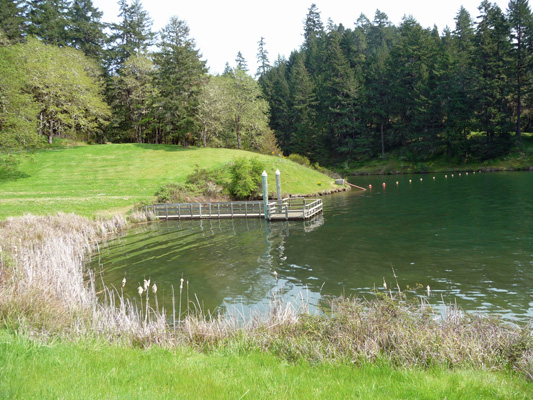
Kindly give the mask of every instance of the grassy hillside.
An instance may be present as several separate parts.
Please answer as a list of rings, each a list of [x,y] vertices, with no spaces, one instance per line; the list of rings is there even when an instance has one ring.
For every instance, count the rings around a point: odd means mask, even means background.
[[[423,162],[406,161],[397,150],[387,154],[385,160],[378,159],[352,164],[347,163],[337,168],[347,174],[359,175],[372,174],[420,173],[433,172],[468,171],[474,171],[478,170],[487,171],[504,171],[527,170],[533,168],[533,133],[523,133],[522,139],[523,143],[520,148],[515,148],[511,153],[504,157],[482,161],[474,161],[458,163],[454,163],[448,159],[442,156]]]
[[[275,170],[280,169],[282,176],[282,189],[283,193],[302,194],[315,193],[333,188],[334,184],[330,178],[318,172],[301,166],[288,160],[238,150],[203,148],[186,148],[175,146],[131,144],[106,145],[50,148],[36,153],[31,159],[23,159],[16,173],[0,175],[0,219],[27,213],[40,214],[56,213],[57,211],[72,212],[87,216],[124,212],[128,210],[136,203],[154,200],[153,195],[160,186],[166,183],[183,181],[194,169],[196,164],[205,169],[222,167],[240,156],[256,157],[264,163],[269,177],[269,191],[275,192]]]

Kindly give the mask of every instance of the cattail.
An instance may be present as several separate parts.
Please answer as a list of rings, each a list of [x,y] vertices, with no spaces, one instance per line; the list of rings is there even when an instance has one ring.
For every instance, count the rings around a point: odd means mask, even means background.
[[[184,280],[185,279],[181,278],[180,283],[180,290],[183,289],[183,284]]]
[[[139,296],[142,296],[143,290],[144,289],[140,286],[139,285],[138,290]]]
[[[152,291],[155,295],[157,292],[157,287],[155,283],[154,283],[152,287]]]
[[[147,291],[150,285],[150,279],[146,280],[145,278],[144,283],[144,290]]]
[[[276,271],[273,272],[273,273],[276,280],[277,282],[278,276],[278,275]]]
[[[126,278],[124,277],[122,281],[122,288],[124,288],[126,283]]]
[[[385,280],[383,277],[383,286],[386,291],[387,289],[387,285]]]
[[[427,288],[427,296],[430,297],[431,292],[430,287],[428,284],[426,290]]]

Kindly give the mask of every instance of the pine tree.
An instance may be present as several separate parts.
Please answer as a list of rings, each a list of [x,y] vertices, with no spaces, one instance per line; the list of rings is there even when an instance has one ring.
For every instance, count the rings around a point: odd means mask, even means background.
[[[29,35],[33,35],[41,39],[46,43],[61,46],[67,45],[67,34],[68,18],[67,11],[69,3],[64,0],[31,0],[27,2],[26,11],[26,20],[28,21],[27,32]]]
[[[477,80],[476,90],[478,106],[478,130],[485,133],[487,137],[487,148],[481,156],[489,158],[507,151],[509,145],[508,141],[509,133],[512,128],[512,119],[509,111],[507,99],[511,91],[509,71],[509,64],[510,44],[508,40],[510,33],[509,24],[500,8],[496,5],[484,0],[479,7],[481,13],[475,35],[475,47],[474,54],[476,58]],[[498,138],[503,139],[495,143]]]
[[[0,28],[4,33],[7,39],[11,41],[17,41],[21,40],[23,36],[25,19],[23,11],[23,7],[26,3],[22,0],[0,0]]]
[[[449,157],[458,157],[463,160],[469,155],[468,142],[468,136],[472,130],[477,103],[475,95],[476,72],[474,68],[474,22],[466,9],[462,6],[455,17],[456,24],[455,28],[445,39],[441,51],[442,55],[443,71],[440,91],[442,95],[444,111],[446,116],[446,124],[444,128],[444,137]]]
[[[355,151],[359,151],[357,140],[360,133],[359,127],[360,117],[357,113],[356,104],[357,104],[358,86],[353,72],[340,47],[340,35],[336,30],[328,35],[327,44],[321,77],[322,81],[318,91],[320,125],[326,134],[326,140],[330,150],[345,157]]]
[[[265,47],[265,41],[263,37],[262,36],[260,40],[258,43],[258,51],[257,56],[258,68],[256,73],[256,77],[258,77],[266,73],[271,67],[269,63],[268,52]]]
[[[389,126],[391,97],[389,76],[387,72],[387,67],[390,57],[390,52],[395,40],[395,31],[386,14],[376,9],[375,17],[370,28],[362,27],[362,29],[368,30],[367,37],[368,46],[366,51],[365,64],[364,103],[366,107],[365,111],[366,117],[372,127],[376,127],[379,133],[379,140],[381,152],[381,157],[385,158],[386,140],[385,129]]]
[[[103,55],[103,48],[105,43],[106,37],[103,31],[105,26],[101,21],[103,13],[94,7],[92,0],[73,0],[68,12],[68,18],[69,20],[67,34],[67,41],[69,45],[84,52],[85,55],[97,60],[101,60]]]
[[[533,19],[528,0],[510,0],[508,7],[508,13],[511,30],[512,48],[512,56],[514,60],[514,64],[516,84],[514,91],[516,102],[516,136],[521,141],[522,94],[524,90],[531,91],[531,82],[529,82],[530,74],[526,74],[526,66],[531,66],[530,61],[533,56],[533,50],[527,43],[529,35],[533,32],[529,32],[533,23]]]
[[[305,66],[304,57],[301,53],[294,53],[294,62],[290,72],[289,82],[290,90],[290,104],[292,128],[292,132],[290,144],[288,147],[292,153],[300,154],[314,160],[321,149],[321,141],[316,128],[316,89],[313,81]]]
[[[248,72],[248,68],[246,60],[240,51],[239,51],[237,55],[235,60],[236,66],[237,69],[246,72]]]
[[[121,21],[117,24],[111,24],[112,34],[110,38],[109,48],[107,59],[108,69],[112,72],[116,72],[128,58],[135,54],[142,54],[146,52],[151,45],[155,36],[151,29],[152,25],[152,21],[148,14],[143,8],[140,0],[135,0],[130,4],[125,0],[119,0],[120,12]]]
[[[204,84],[207,80],[207,69],[197,49],[194,41],[190,36],[190,31],[185,21],[180,20],[174,16],[170,20],[166,27],[161,30],[161,41],[155,57],[157,68],[156,80],[160,95],[160,106],[163,114],[162,119],[163,124],[173,139],[187,145],[194,140],[194,134],[199,131],[197,116],[198,97]]]

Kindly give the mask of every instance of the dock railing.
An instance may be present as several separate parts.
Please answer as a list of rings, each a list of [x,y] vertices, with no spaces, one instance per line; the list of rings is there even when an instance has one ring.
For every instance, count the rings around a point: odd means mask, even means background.
[[[263,201],[237,201],[233,202],[222,202],[159,204],[151,206],[147,206],[146,209],[152,211],[155,216],[162,219],[192,219],[215,218],[264,218],[264,205]],[[323,204],[321,199],[291,198],[287,198],[280,201],[269,201],[267,205],[267,218],[271,220],[288,219],[308,219],[322,211]]]

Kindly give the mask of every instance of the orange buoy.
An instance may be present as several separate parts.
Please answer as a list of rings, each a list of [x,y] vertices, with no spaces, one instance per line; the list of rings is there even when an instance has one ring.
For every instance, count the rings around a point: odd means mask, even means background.
[[[420,178],[421,183],[423,180],[423,178]]]
[[[446,180],[448,176],[447,177],[447,173],[445,176]]]
[[[412,181],[413,180],[409,179],[409,183],[412,183]]]
[[[396,185],[399,185],[399,181],[396,181]]]
[[[436,179],[434,175],[433,178],[434,181]]]
[[[372,189],[372,185],[370,183],[369,185],[369,189]]]
[[[454,174],[451,174],[452,179],[454,176]]]
[[[381,185],[385,188],[386,187],[386,183],[385,182]]]

